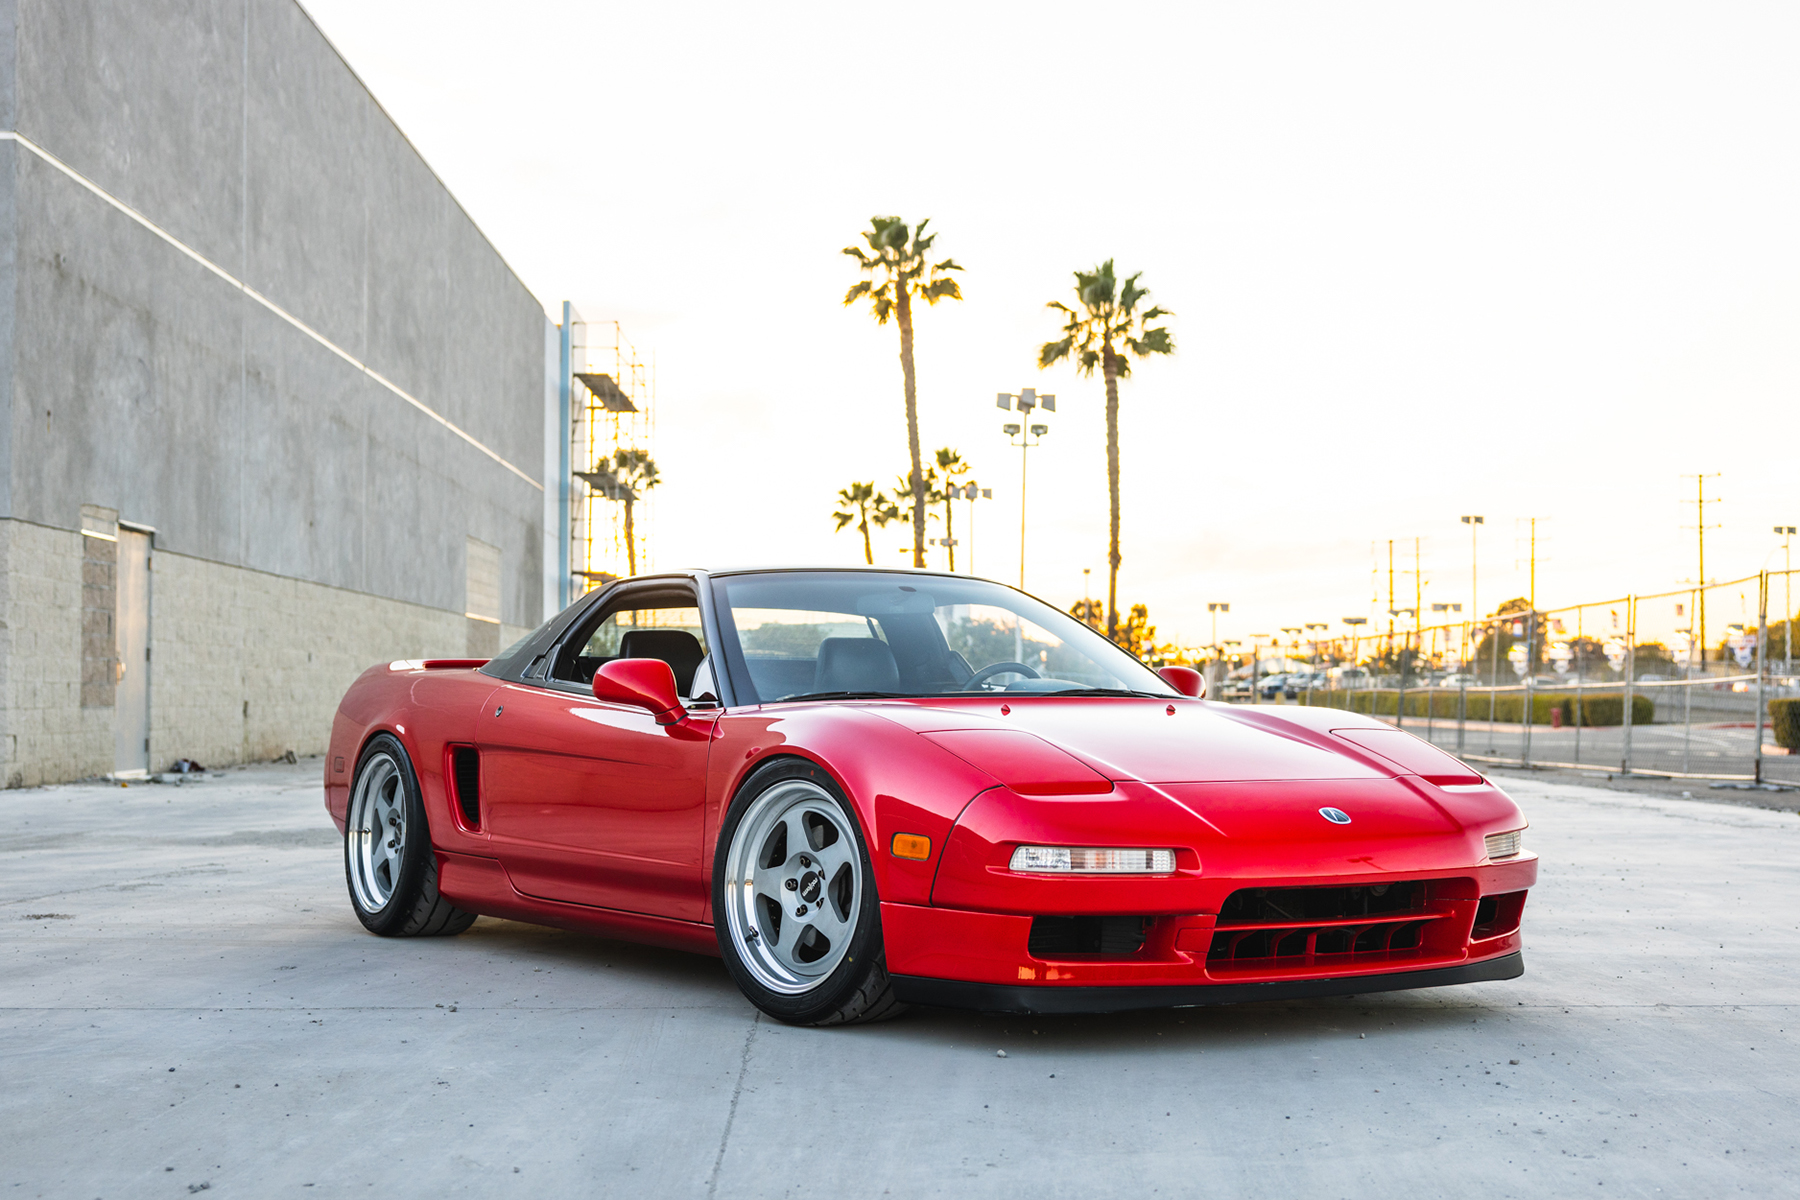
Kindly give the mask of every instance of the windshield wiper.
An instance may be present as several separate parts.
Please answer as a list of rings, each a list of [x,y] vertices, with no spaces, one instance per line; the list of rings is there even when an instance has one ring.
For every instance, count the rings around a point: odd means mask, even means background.
[[[1159,693],[1125,689],[1088,687],[1073,687],[1053,692],[1029,693],[1019,693],[1023,695],[1033,694],[1063,696],[1077,695],[1084,696],[1112,696],[1157,699],[1166,699],[1173,698]]]
[[[915,697],[918,693],[882,691],[821,691],[823,692],[801,693],[782,696],[767,702],[778,703],[823,700],[838,700]]]

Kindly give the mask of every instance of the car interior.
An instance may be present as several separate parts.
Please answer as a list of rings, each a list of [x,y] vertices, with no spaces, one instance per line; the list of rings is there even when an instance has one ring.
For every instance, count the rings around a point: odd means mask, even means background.
[[[707,656],[696,601],[690,592],[628,593],[606,603],[595,617],[566,641],[550,672],[551,681],[590,687],[595,674],[606,662],[631,658],[657,659],[668,664],[674,673],[678,695],[692,698],[697,677],[710,689],[711,670],[702,670]]]

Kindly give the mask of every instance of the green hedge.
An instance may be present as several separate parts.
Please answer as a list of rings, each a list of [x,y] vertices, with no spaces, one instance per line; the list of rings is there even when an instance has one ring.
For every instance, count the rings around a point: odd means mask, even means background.
[[[1789,750],[1800,749],[1800,699],[1773,699],[1768,702],[1768,709],[1776,743],[1780,746]]]
[[[1545,692],[1532,695],[1532,725],[1550,725],[1554,708],[1561,707],[1564,725],[1615,726],[1622,724],[1623,693],[1584,695]],[[1301,702],[1382,716],[1397,715],[1399,694],[1394,688],[1344,691],[1317,691],[1301,694]],[[1470,692],[1467,696],[1466,720],[1523,723],[1525,693]],[[1405,716],[1455,720],[1460,692],[1448,689],[1407,691]],[[1647,695],[1633,695],[1632,724],[1647,725],[1654,721],[1654,703]],[[1795,712],[1796,734],[1800,734],[1800,711]]]

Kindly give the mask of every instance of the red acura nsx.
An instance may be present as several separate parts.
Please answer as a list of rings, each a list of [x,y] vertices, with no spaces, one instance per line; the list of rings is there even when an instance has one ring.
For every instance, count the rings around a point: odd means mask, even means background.
[[[1525,822],[1515,802],[1477,772],[1412,735],[1369,718],[1315,706],[1235,707],[1207,702],[1195,671],[1150,669],[1075,619],[1014,589],[968,576],[879,570],[797,569],[678,573],[629,579],[590,594],[491,661],[398,661],[369,669],[349,689],[335,717],[325,773],[326,807],[343,834],[350,901],[366,928],[384,936],[456,934],[484,914],[719,955],[752,1004],[783,1022],[825,1024],[885,1019],[912,1003],[1026,1012],[1102,1011],[1372,992],[1517,977],[1523,970],[1519,924],[1538,862],[1521,844]]]

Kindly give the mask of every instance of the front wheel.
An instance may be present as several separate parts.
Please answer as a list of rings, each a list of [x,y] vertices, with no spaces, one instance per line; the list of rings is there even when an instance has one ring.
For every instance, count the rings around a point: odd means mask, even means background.
[[[751,775],[729,809],[717,842],[713,878],[714,923],[724,962],[744,993],[763,1012],[791,1024],[826,1025],[879,1021],[899,1014],[905,1007],[894,998],[885,963],[877,898],[869,855],[849,801],[825,772],[810,764],[791,760],[767,765]]]
[[[345,868],[352,906],[364,927],[381,936],[436,936],[462,933],[477,917],[453,906],[438,891],[438,866],[416,777],[406,751],[395,737],[383,733],[370,741],[358,763],[348,808],[345,835]]]

